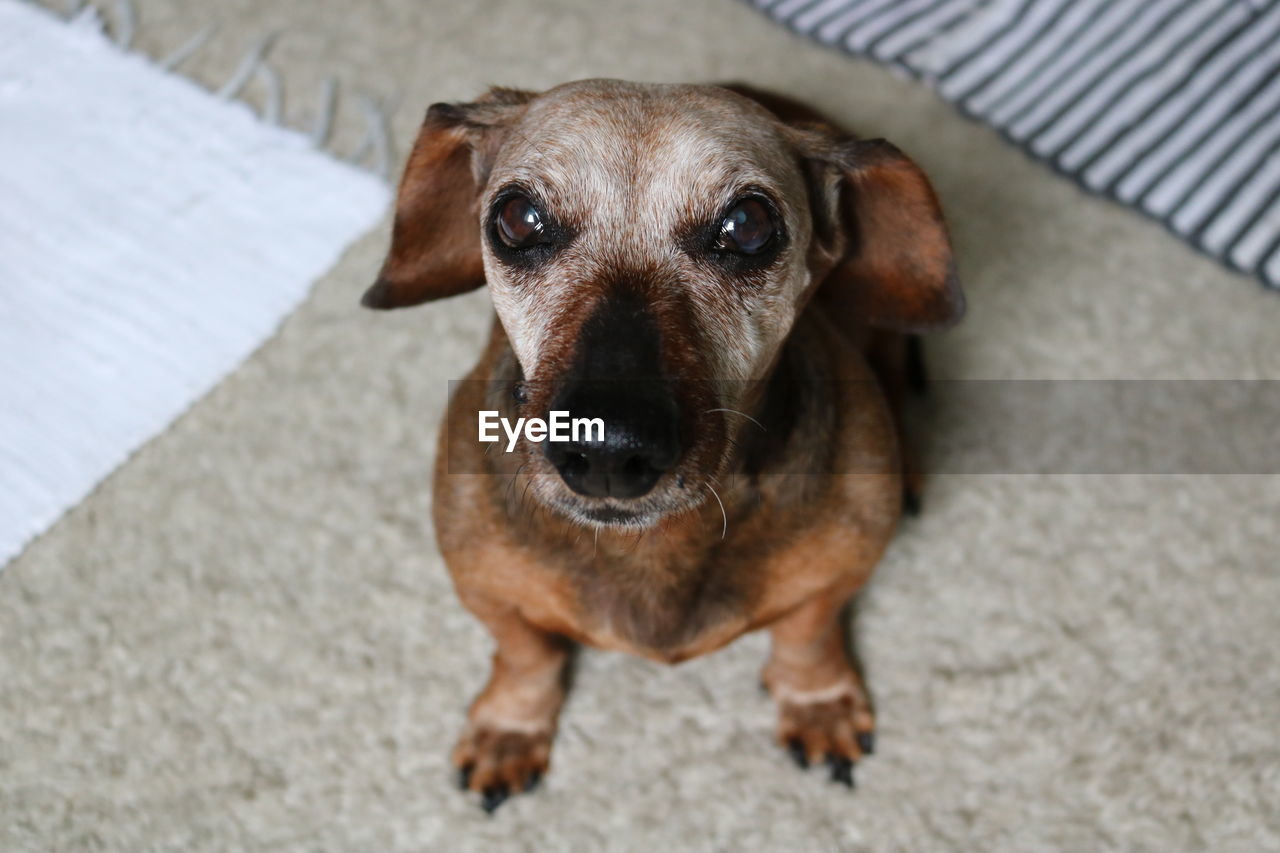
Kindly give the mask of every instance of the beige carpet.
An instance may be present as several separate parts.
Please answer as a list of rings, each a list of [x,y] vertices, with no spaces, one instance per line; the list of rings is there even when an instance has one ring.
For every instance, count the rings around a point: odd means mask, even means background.
[[[479,348],[488,310],[483,294],[392,316],[361,313],[355,302],[381,260],[385,230],[359,242],[273,341],[0,575],[0,851],[95,850],[1153,850],[1280,850],[1280,477],[967,476],[935,479],[924,517],[906,527],[861,605],[856,630],[880,713],[879,753],[861,768],[854,794],[793,768],[771,743],[772,708],[755,688],[763,637],[674,669],[611,655],[585,654],[547,783],[489,818],[453,787],[446,757],[467,701],[484,678],[488,640],[454,600],[427,523],[429,459],[448,379],[462,376]],[[733,0],[553,3],[302,0],[140,1],[139,47],[162,55],[210,20],[222,30],[189,72],[220,84],[256,36],[284,30],[272,59],[285,74],[291,119],[303,119],[325,72],[399,103],[394,130],[402,153],[429,101],[469,97],[489,82],[534,87],[593,74],[656,80],[746,79],[808,97],[868,132],[893,138],[931,170],[952,221],[973,311],[965,326],[932,344],[935,372],[964,377],[1280,378],[1280,297],[1219,269],[1138,216],[1082,195],[911,83],[801,42]],[[344,110],[339,141],[359,138],[359,117]]]

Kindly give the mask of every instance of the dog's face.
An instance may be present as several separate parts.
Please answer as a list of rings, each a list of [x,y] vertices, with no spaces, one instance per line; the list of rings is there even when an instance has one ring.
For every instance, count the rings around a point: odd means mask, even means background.
[[[497,89],[476,104],[432,107],[402,183],[391,255],[366,304],[393,308],[487,284],[519,366],[519,414],[544,418],[552,410],[604,421],[604,440],[522,443],[518,449],[537,499],[586,524],[645,526],[711,499],[714,479],[728,464],[739,430],[753,426],[745,409],[754,386],[768,375],[795,320],[819,284],[834,277],[851,280],[850,309],[866,322],[925,326],[952,320],[960,307],[935,200],[917,169],[888,145],[841,140],[822,130],[788,126],[753,100],[715,86],[641,86],[613,81],[582,81],[538,95]],[[919,219],[911,234],[891,233]],[[859,152],[864,163],[840,162]],[[846,173],[862,166],[861,182]],[[886,243],[867,245],[883,231]]]
[[[584,83],[564,86],[532,101],[507,134],[490,171],[480,202],[486,277],[497,309],[526,376],[535,381],[564,373],[587,316],[638,312],[636,325],[677,338],[666,346],[668,360],[687,349],[707,378],[742,381],[762,377],[788,330],[811,277],[805,258],[811,226],[804,179],[777,122],[746,98],[725,97],[722,90],[692,87],[650,88],[617,84]],[[633,342],[643,349],[662,349],[657,340]],[[614,302],[631,302],[633,309],[610,309]]]

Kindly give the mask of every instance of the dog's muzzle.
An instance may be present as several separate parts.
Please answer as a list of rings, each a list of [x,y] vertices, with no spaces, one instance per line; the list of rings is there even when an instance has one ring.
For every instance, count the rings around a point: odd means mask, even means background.
[[[644,300],[625,291],[603,298],[583,327],[575,366],[556,397],[552,410],[567,411],[572,419],[598,419],[603,425],[603,436],[586,429],[572,441],[544,443],[544,452],[570,490],[582,495],[597,498],[632,499],[648,494],[663,475],[677,464],[681,456],[680,413],[672,383],[663,379],[660,332],[655,320]]]

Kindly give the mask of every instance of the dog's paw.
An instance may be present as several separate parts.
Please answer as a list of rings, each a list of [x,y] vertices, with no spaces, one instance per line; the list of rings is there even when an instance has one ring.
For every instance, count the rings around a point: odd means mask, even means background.
[[[463,735],[454,751],[453,762],[457,769],[460,788],[481,794],[481,807],[488,813],[493,812],[512,795],[533,790],[548,769],[551,745],[550,732],[531,732],[507,730],[483,725],[471,725]]]
[[[806,701],[799,697],[784,699],[779,704],[778,740],[799,767],[805,768],[823,761],[828,768],[831,780],[854,788],[854,765],[863,757],[874,752],[874,717],[869,708],[851,691],[837,696]]]

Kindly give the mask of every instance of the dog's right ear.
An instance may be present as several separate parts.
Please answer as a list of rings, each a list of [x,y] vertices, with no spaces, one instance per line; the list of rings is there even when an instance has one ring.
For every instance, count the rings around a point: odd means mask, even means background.
[[[480,287],[484,283],[478,198],[506,128],[521,115],[536,92],[494,88],[472,104],[437,104],[430,106],[399,185],[390,249],[375,283],[362,295],[362,305],[377,309],[399,308],[458,294]]]

